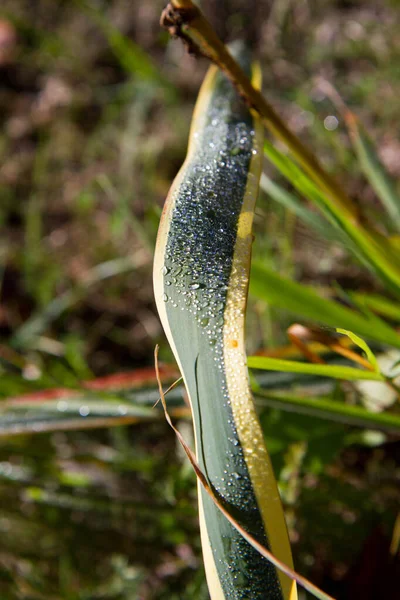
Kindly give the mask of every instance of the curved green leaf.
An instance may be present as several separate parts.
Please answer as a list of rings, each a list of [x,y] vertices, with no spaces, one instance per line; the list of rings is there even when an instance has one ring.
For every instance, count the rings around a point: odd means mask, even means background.
[[[242,528],[289,567],[292,562],[289,543],[278,491],[249,388],[244,347],[244,320],[250,263],[253,214],[261,168],[261,125],[249,111],[225,76],[212,67],[204,83],[195,109],[187,158],[170,191],[160,225],[157,243],[154,270],[155,297],[163,326],[181,370],[190,399],[195,427],[197,460],[211,487]],[[213,600],[243,599],[264,600],[268,598],[294,600],[297,596],[295,583],[264,558],[247,542],[218,509],[206,492],[200,489],[199,500],[202,544],[210,593]],[[237,55],[248,73],[251,69],[248,53],[242,48]]]

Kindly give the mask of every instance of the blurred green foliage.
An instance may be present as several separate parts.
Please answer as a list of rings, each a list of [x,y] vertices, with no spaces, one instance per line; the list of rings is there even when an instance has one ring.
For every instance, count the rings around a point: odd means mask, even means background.
[[[0,398],[56,387],[80,388],[82,380],[153,364],[153,344],[162,340],[162,358],[170,360],[152,300],[151,272],[152,254],[162,204],[172,180],[184,158],[193,103],[207,64],[187,56],[177,42],[171,42],[157,24],[164,2],[87,1],[3,0],[0,9],[0,37],[8,26],[16,34],[8,57],[0,61],[0,289]],[[0,596],[6,600],[173,599],[207,599],[197,526],[195,478],[164,421],[144,419],[133,425],[92,431],[64,431],[0,438]],[[382,219],[380,204],[365,179],[340,115],[316,82],[317,75],[331,81],[362,120],[379,149],[380,159],[394,178],[399,177],[400,49],[396,1],[271,2],[271,12],[263,27],[260,55],[268,96],[292,128],[307,142],[340,180],[370,221]],[[392,582],[388,549],[399,504],[398,477],[399,437],[275,409],[262,409],[261,419],[286,506],[297,569],[341,599],[358,597],[367,586],[372,600],[374,586],[360,574],[366,571],[363,547],[388,558],[381,568]],[[382,296],[382,288],[328,235],[314,235],[312,207],[309,227],[287,208],[261,194],[256,215],[254,257],[281,275],[323,288],[337,283],[358,304],[375,301],[393,322],[398,322],[398,306]],[[248,333],[250,351],[282,345],[293,315],[256,297],[249,302]],[[358,389],[334,383],[328,390],[333,400],[359,401]],[[305,393],[299,383],[283,379],[282,387]],[[191,439],[186,420],[181,421],[185,437]]]

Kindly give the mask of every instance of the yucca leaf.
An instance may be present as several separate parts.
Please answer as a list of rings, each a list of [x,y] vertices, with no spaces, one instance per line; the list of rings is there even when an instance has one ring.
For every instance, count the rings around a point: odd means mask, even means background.
[[[175,427],[169,415],[164,395],[160,378],[158,376],[158,382],[161,400],[167,422],[171,427],[175,433],[189,460],[203,489],[219,511],[236,530],[259,554],[265,558],[282,573],[286,574],[290,578],[298,583],[320,600],[335,600],[308,580],[294,571],[294,569],[290,567],[274,556],[269,549],[263,545],[251,534],[242,526],[212,487],[207,477],[201,469],[193,452],[187,444],[179,430]],[[155,350],[155,356],[156,368],[158,371],[158,345]]]
[[[155,257],[154,278],[156,302],[164,328],[181,370],[190,398],[195,428],[197,460],[211,487],[245,530],[286,564],[291,566],[292,559],[280,500],[249,388],[244,349],[244,321],[250,261],[253,213],[261,167],[261,125],[240,99],[232,84],[212,66],[204,83],[195,109],[187,158],[170,191],[160,225]],[[199,496],[201,531],[207,578],[212,599],[245,598],[260,599],[297,597],[295,584],[255,551],[221,513],[207,494],[201,490]],[[238,56],[247,71],[251,70],[248,54],[241,45]]]

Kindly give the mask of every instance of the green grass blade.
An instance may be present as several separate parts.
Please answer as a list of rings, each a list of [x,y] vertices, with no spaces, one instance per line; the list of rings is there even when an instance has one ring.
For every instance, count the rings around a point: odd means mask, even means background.
[[[397,191],[395,183],[389,175],[382,164],[372,143],[363,126],[359,123],[357,118],[354,114],[347,110],[345,114],[345,118],[350,134],[351,139],[361,167],[365,175],[390,216],[397,230],[400,231],[400,196]]]
[[[89,287],[109,278],[132,270],[141,265],[135,258],[129,256],[106,261],[99,264],[92,268],[85,279],[84,283],[65,292],[51,301],[44,309],[40,310],[35,313],[17,329],[11,340],[11,345],[16,348],[20,348],[29,347],[35,343],[36,338],[42,334],[52,322],[58,318],[67,310],[84,297]]]
[[[284,278],[259,263],[254,263],[252,269],[250,288],[250,293],[254,296],[267,302],[272,305],[289,311],[308,320],[334,328],[341,327],[355,332],[363,337],[400,348],[400,336],[393,328],[381,321],[373,321],[373,328],[371,324],[371,320],[364,316],[331,300],[321,297],[311,288]]]
[[[353,214],[348,211],[343,207],[339,207],[331,198],[324,194],[292,159],[278,151],[270,142],[264,141],[264,152],[267,157],[275,166],[294,186],[302,195],[308,199],[320,209],[334,226],[338,228],[342,235],[346,237],[348,241],[346,245],[354,254],[390,287],[396,294],[400,296],[400,263],[398,255],[394,252],[383,238],[366,230],[355,218]]]
[[[386,412],[375,413],[369,411],[362,407],[358,406],[350,405],[324,398],[307,398],[294,395],[278,394],[260,390],[254,391],[259,407],[265,406],[277,408],[284,411],[296,412],[329,420],[341,422],[347,425],[379,430],[399,435],[400,431],[400,415]]]
[[[322,239],[337,240],[341,240],[345,245],[346,241],[346,237],[342,236],[341,232],[333,227],[326,219],[308,209],[300,198],[286,190],[271,179],[267,175],[263,173],[261,177],[260,185],[262,190],[273,200],[293,212],[301,220],[320,235]]]
[[[250,356],[248,359],[248,365],[250,368],[266,370],[289,372],[332,377],[336,379],[351,380],[366,380],[385,381],[384,376],[375,371],[369,371],[351,367],[326,365],[308,363],[258,356]]]
[[[352,340],[354,344],[361,348],[364,351],[369,362],[373,367],[375,372],[379,373],[380,369],[375,355],[370,348],[366,342],[361,338],[352,332],[345,329],[337,328],[337,332],[347,336]]]
[[[349,293],[350,298],[354,300],[359,307],[364,307],[382,316],[395,321],[400,322],[400,304],[378,294],[369,294],[354,292]]]
[[[100,10],[97,10],[93,4],[84,0],[74,0],[77,5],[88,14],[99,27],[106,37],[112,51],[123,69],[128,73],[145,81],[159,85],[171,93],[175,95],[176,91],[172,85],[160,72],[147,53],[137,44],[132,40],[125,36],[104,16]]]

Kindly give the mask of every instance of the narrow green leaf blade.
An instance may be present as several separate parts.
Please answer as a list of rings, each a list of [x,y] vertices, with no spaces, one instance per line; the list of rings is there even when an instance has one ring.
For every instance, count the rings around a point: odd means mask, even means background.
[[[70,389],[70,395],[67,389],[58,399],[38,400],[33,397],[9,399],[2,402],[0,408],[0,437],[47,432],[118,426],[144,420],[153,420],[161,417],[161,410],[155,410],[150,406],[145,406],[128,402],[122,398],[97,395],[86,392],[78,393]]]
[[[398,193],[394,182],[385,169],[380,160],[370,138],[354,114],[347,110],[346,115],[346,121],[350,134],[351,139],[361,167],[369,182],[382,202],[397,228],[400,232],[400,197]]]
[[[376,358],[374,354],[368,345],[363,339],[352,332],[345,329],[337,328],[337,332],[347,336],[358,346],[364,351],[366,355],[368,360],[374,368],[375,372],[379,373],[380,369]]]
[[[376,294],[368,294],[356,292],[350,292],[349,295],[360,307],[365,307],[387,318],[400,322],[400,304],[393,301],[386,297]]]
[[[93,4],[84,0],[75,0],[76,4],[89,15],[102,31],[106,37],[112,51],[122,67],[126,72],[145,81],[155,83],[161,86],[170,93],[176,93],[170,82],[162,75],[147,53],[137,44],[132,40],[122,34],[106,17],[101,10],[97,10]]]
[[[254,296],[265,301],[274,306],[285,309],[297,315],[315,322],[335,328],[340,327],[353,331],[367,338],[400,348],[400,337],[396,331],[382,321],[378,323],[374,321],[375,326],[371,327],[371,321],[362,315],[331,300],[321,297],[311,288],[280,276],[258,262],[252,265],[252,273],[250,283],[250,293]]]
[[[307,398],[294,395],[280,394],[276,394],[258,390],[254,391],[259,406],[265,406],[277,408],[286,411],[302,413],[322,418],[323,419],[341,422],[349,425],[390,432],[398,435],[400,432],[400,415],[387,412],[376,413],[369,411],[362,407],[343,403],[325,398]]]
[[[384,376],[377,372],[367,371],[351,367],[315,364],[299,362],[258,356],[252,356],[248,358],[248,366],[251,368],[278,371],[316,375],[332,377],[336,379],[353,380],[369,380],[384,381]]]
[[[240,102],[236,91],[225,77],[212,66],[203,85],[194,115],[187,158],[169,193],[160,224],[154,262],[154,285],[156,302],[163,326],[184,378],[192,409],[196,438],[196,452],[200,468],[223,501],[231,507],[241,525],[289,566],[292,562],[289,541],[278,491],[249,388],[244,347],[244,314],[246,305],[252,238],[251,229],[261,170],[262,126],[256,117]],[[295,583],[260,556],[220,512],[205,491],[201,490],[199,496],[203,549],[212,600],[235,597],[293,599],[297,597]],[[252,72],[250,58],[238,43],[236,54],[247,73]]]
[[[275,166],[294,186],[302,195],[318,207],[347,240],[346,247],[364,264],[385,282],[395,294],[400,295],[400,262],[398,256],[383,237],[366,230],[351,212],[340,206],[336,205],[334,201],[320,190],[293,160],[278,150],[270,142],[264,141],[264,153]]]
[[[19,327],[11,338],[11,345],[16,348],[28,347],[34,343],[38,336],[42,334],[50,324],[60,317],[64,312],[84,297],[89,287],[107,279],[130,271],[135,269],[138,264],[137,260],[131,256],[127,256],[103,262],[97,265],[90,270],[85,280],[81,285],[71,288],[49,302],[45,308],[36,312]]]
[[[262,190],[273,200],[291,211],[301,220],[320,235],[323,239],[337,240],[341,238],[341,232],[331,226],[329,222],[307,208],[302,200],[279,185],[263,173],[261,177],[260,185]],[[346,239],[343,236],[343,241]]]

